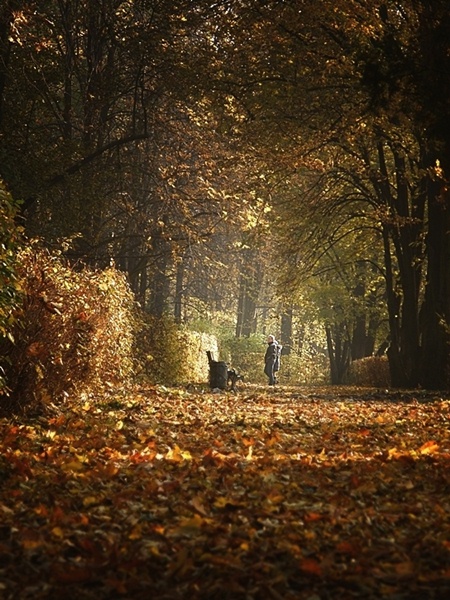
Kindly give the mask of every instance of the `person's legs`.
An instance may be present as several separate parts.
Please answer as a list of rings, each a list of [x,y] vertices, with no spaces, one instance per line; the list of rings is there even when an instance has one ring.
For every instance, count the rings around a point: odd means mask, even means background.
[[[273,385],[273,370],[270,366],[270,364],[266,363],[264,370],[264,372],[268,378],[269,380],[268,384],[271,385]]]

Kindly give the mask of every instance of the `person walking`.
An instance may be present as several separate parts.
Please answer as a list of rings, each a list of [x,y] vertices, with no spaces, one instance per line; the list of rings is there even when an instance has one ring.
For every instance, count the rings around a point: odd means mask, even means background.
[[[265,354],[265,363],[264,372],[267,376],[269,380],[268,383],[270,385],[275,385],[277,382],[277,374],[280,369],[280,361],[282,346],[278,343],[273,335],[269,335],[267,339],[267,343],[268,345]]]

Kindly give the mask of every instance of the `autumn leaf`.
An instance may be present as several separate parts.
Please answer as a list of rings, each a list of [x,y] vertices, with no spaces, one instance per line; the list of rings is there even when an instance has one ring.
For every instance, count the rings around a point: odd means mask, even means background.
[[[190,452],[185,450],[181,450],[176,444],[174,448],[170,448],[165,455],[165,459],[169,461],[178,462],[182,462],[186,460],[191,460],[192,458]]]
[[[85,496],[87,497],[83,498],[83,506],[87,508],[91,506],[93,506],[99,503],[99,498],[95,496]]]
[[[323,515],[319,513],[315,512],[311,511],[313,512],[306,513],[304,517],[305,522],[312,522],[321,520],[323,517]]]
[[[64,584],[70,584],[83,583],[91,581],[94,579],[93,573],[90,569],[83,567],[79,567],[67,565],[64,569],[60,566],[55,567],[52,575],[53,579],[59,583]]]
[[[299,566],[300,570],[305,574],[320,577],[322,576],[322,568],[319,562],[312,558],[305,558],[300,561]]]
[[[39,533],[31,530],[26,530],[21,533],[20,538],[20,542],[22,546],[25,550],[33,550],[38,548],[44,543]]]
[[[177,527],[172,528],[168,530],[167,535],[170,536],[190,536],[198,534],[201,528],[205,521],[200,515],[195,514],[194,516],[190,518],[182,519]]]
[[[63,463],[62,468],[66,471],[79,472],[83,470],[83,463],[77,459],[76,459]]]
[[[136,524],[133,528],[128,537],[131,540],[137,540],[142,538],[142,528],[140,524]]]
[[[46,417],[18,426],[0,420],[0,515],[0,556],[13,558],[2,562],[2,594],[18,598],[24,585],[44,596],[49,585],[56,596],[67,588],[81,598],[95,589],[99,597],[198,596],[199,582],[206,597],[212,597],[225,588],[238,598],[261,592],[261,597],[289,598],[309,585],[308,597],[337,597],[363,584],[365,597],[409,596],[412,589],[425,598],[448,593],[450,544],[448,504],[450,437],[440,418],[444,403],[430,400],[424,406],[414,398],[394,403],[384,396],[366,398],[353,391],[347,405],[345,389],[314,388],[314,401],[292,398],[293,390],[280,388],[269,395],[263,390],[227,397],[164,391],[164,408],[154,390],[145,395],[140,387],[138,404],[127,393],[127,403],[111,401],[112,388],[108,393],[108,411],[98,411],[95,398],[89,398],[89,410],[84,410],[87,398],[66,400],[63,417]],[[39,565],[39,584],[36,579],[35,565]]]
[[[191,499],[190,504],[200,515],[204,516],[208,516],[208,512],[204,506],[202,498],[198,497],[195,497]]]
[[[236,500],[232,498],[224,497],[218,497],[214,502],[215,507],[220,509],[229,508],[233,509],[238,507],[243,506],[242,502]]]
[[[64,538],[64,531],[59,527],[54,527],[51,531],[54,536],[61,539]]]
[[[434,441],[427,441],[419,448],[419,452],[424,455],[431,454],[433,454],[439,451],[439,444],[438,444]]]

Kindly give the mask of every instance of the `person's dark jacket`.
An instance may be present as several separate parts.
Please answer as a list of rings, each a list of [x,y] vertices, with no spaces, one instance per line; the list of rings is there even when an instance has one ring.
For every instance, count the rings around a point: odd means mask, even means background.
[[[268,344],[265,355],[265,364],[264,373],[268,376],[270,385],[276,384],[276,379],[275,374],[279,371],[280,367],[280,361],[282,346],[278,344],[276,340],[274,340]]]

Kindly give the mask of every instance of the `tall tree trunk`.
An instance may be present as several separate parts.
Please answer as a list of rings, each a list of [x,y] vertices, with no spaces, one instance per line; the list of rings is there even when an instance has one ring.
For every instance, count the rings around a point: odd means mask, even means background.
[[[449,41],[450,29],[450,15],[447,2],[443,0],[433,2],[423,2],[417,3],[420,15],[417,43],[421,58],[417,73],[415,97],[420,98],[422,106],[415,120],[420,123],[427,136],[427,155],[423,165],[429,174],[427,194],[428,218],[428,229],[426,241],[427,267],[425,295],[421,313],[422,348],[420,382],[423,387],[430,389],[448,389],[450,381],[450,199],[448,184],[450,177],[450,81],[447,75],[450,68]]]
[[[181,323],[182,319],[183,297],[183,285],[185,265],[183,258],[180,258],[177,264],[176,275],[175,290],[174,313],[174,318],[176,323]]]
[[[257,251],[248,249],[244,251],[240,277],[237,316],[236,333],[236,337],[247,337],[256,332],[257,325],[256,310],[259,295],[262,284],[263,272],[257,259]]]
[[[145,306],[146,302],[147,291],[148,285],[148,259],[146,255],[141,258],[140,270],[139,285],[137,292],[137,297],[141,305],[141,306]]]
[[[148,309],[153,316],[160,317],[163,315],[166,308],[167,300],[169,295],[170,283],[168,272],[169,263],[171,254],[169,244],[165,238],[163,232],[164,226],[155,230],[153,237],[153,247],[154,265],[150,287],[150,295]]]
[[[75,41],[73,31],[73,18],[72,3],[68,2],[64,4],[60,2],[61,18],[65,33],[64,46],[65,50],[64,61],[64,89],[62,114],[63,118],[62,131],[63,138],[65,142],[70,142],[72,138],[73,125],[72,122],[73,114],[73,75],[75,66],[74,63]]]
[[[366,357],[366,316],[359,316],[356,320],[353,330],[352,335],[351,352],[352,356],[352,360],[357,360]]]
[[[392,193],[383,143],[378,144],[378,155],[382,181],[375,184],[382,204],[391,216],[383,226],[384,257],[386,276],[386,292],[389,318],[390,342],[388,354],[392,386],[397,387],[416,387],[418,383],[420,363],[420,342],[418,321],[419,317],[419,295],[421,280],[423,219],[425,199],[422,193],[412,197],[406,183],[404,158],[391,148],[396,168],[396,195]],[[397,282],[394,273],[392,255],[396,258],[399,271],[399,277]],[[396,289],[399,283],[400,291]]]
[[[152,282],[148,308],[150,313],[154,316],[159,318],[163,316],[166,306],[166,302],[168,297],[169,287],[169,279],[167,275],[168,258],[165,254],[159,256],[156,262],[156,270],[154,274]]]
[[[292,306],[285,308],[281,316],[281,342],[283,346],[283,354],[288,356],[291,352],[293,341],[292,334],[293,336],[293,310]]]
[[[0,127],[3,120],[3,106],[6,84],[7,86],[9,60],[11,48],[10,34],[11,26],[13,19],[13,11],[20,6],[20,2],[12,0],[5,0],[0,8]]]
[[[366,357],[367,341],[367,319],[366,314],[359,314],[356,318],[352,333],[351,342],[351,356],[352,360],[357,360]],[[363,300],[366,291],[364,283],[359,283],[353,291],[354,297]],[[360,270],[365,270],[365,264],[359,266]]]
[[[245,282],[245,278],[243,274],[241,274],[239,280],[239,287],[237,308],[236,327],[235,332],[235,336],[238,338],[242,337],[243,333],[244,306],[245,300],[245,291],[246,287]]]
[[[390,344],[387,352],[389,363],[390,377],[393,387],[407,387],[406,377],[402,365],[400,350],[400,318],[399,314],[400,310],[400,298],[394,287],[394,278],[391,253],[389,241],[389,235],[387,227],[383,227],[384,262],[386,275],[385,277],[390,339]]]
[[[342,326],[335,327],[333,331],[330,326],[326,326],[326,335],[330,366],[331,382],[334,385],[338,385],[342,384],[350,366],[351,358],[351,345],[345,331]]]
[[[427,240],[428,271],[422,315],[422,364],[420,381],[423,387],[430,389],[447,389],[450,382],[450,236],[450,195],[446,190],[442,182],[438,189],[436,182],[430,182],[429,205],[429,224]]]

